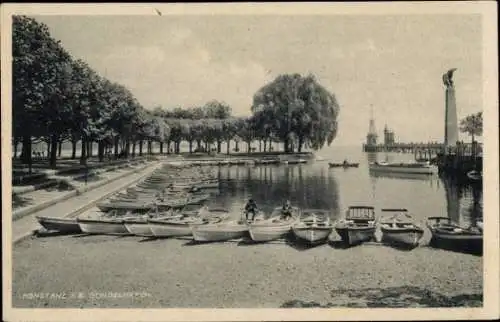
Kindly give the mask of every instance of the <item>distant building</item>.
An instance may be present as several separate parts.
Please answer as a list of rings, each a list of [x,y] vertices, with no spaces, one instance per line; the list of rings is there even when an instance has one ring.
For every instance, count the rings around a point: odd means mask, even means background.
[[[366,144],[368,146],[373,146],[377,145],[377,140],[378,136],[376,132],[375,123],[373,115],[373,109],[371,112],[371,116],[369,124],[369,130],[367,135]]]
[[[387,125],[385,125],[384,132],[384,144],[387,145],[391,145],[395,143],[395,136],[394,132],[387,127]]]

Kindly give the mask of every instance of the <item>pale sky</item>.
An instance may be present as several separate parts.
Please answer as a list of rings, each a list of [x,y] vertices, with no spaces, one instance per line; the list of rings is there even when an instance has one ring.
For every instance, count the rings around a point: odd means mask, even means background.
[[[374,107],[377,129],[381,138],[385,123],[395,131],[397,141],[444,141],[444,88],[441,75],[451,68],[457,68],[454,77],[456,92],[458,119],[482,109],[482,44],[481,15],[344,16],[330,16],[43,16],[35,16],[37,20],[47,24],[53,37],[62,41],[63,46],[76,58],[84,59],[99,73],[128,87],[145,108],[201,105],[212,99],[224,101],[231,106],[235,115],[249,115],[254,92],[281,73],[313,73],[321,84],[335,94],[340,105],[339,130],[333,145],[358,145],[365,141],[370,113],[370,104]]]

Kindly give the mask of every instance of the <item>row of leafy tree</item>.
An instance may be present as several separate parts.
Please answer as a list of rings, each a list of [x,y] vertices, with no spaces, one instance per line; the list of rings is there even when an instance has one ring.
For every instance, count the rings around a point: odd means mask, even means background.
[[[81,142],[80,160],[83,165],[92,153],[92,143],[97,142],[99,159],[103,160],[107,150],[112,149],[115,156],[135,154],[137,144],[141,155],[144,142],[148,143],[146,151],[151,152],[152,142],[159,142],[161,154],[166,144],[166,152],[179,153],[181,141],[189,142],[189,151],[193,153],[195,143],[197,149],[210,150],[211,144],[216,144],[216,151],[220,153],[222,144],[226,141],[227,153],[230,153],[231,140],[235,142],[235,150],[239,150],[238,143],[242,141],[247,143],[248,152],[253,141],[259,140],[265,151],[270,149],[271,142],[283,142],[285,152],[302,151],[303,147],[317,149],[332,142],[337,132],[337,118],[339,107],[335,97],[319,84],[312,75],[304,77],[298,74],[278,76],[274,81],[263,86],[254,96],[250,117],[239,118],[231,116],[231,108],[225,103],[213,100],[200,107],[167,110],[160,107],[150,110],[145,109],[128,89],[101,76],[83,61],[72,57],[49,33],[47,26],[29,17],[13,16],[13,133],[14,149],[22,145],[21,160],[31,165],[32,143],[45,142],[49,145],[51,167],[56,165],[58,147],[64,141],[71,141],[73,148],[73,158],[75,158],[77,143]]]

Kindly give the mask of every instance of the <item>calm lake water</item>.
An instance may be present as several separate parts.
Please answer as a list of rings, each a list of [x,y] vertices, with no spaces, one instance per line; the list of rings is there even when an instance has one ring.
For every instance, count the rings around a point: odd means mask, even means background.
[[[359,147],[347,148],[331,148],[315,153],[325,161],[312,161],[304,165],[227,166],[213,168],[220,180],[220,193],[208,204],[228,208],[239,214],[248,198],[253,198],[261,209],[268,213],[275,207],[280,206],[287,198],[297,207],[330,210],[333,220],[342,216],[349,205],[367,205],[374,206],[377,212],[382,208],[407,208],[419,221],[431,216],[448,216],[460,224],[467,225],[482,215],[482,187],[460,184],[437,176],[372,174],[368,169],[368,162],[374,160],[405,161],[414,159],[412,154],[394,153],[363,153]],[[328,168],[328,161],[341,162],[345,159],[360,163],[359,168]]]

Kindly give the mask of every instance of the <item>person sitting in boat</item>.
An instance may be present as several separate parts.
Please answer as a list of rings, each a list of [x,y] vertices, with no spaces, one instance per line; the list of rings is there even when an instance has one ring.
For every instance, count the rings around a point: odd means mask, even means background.
[[[254,200],[253,199],[249,199],[249,200],[245,206],[245,212],[247,222],[249,219],[249,213],[252,213],[251,221],[253,221],[255,217],[257,210],[257,206]]]
[[[284,219],[288,219],[292,217],[292,208],[289,200],[287,200],[283,206],[282,209],[282,218]]]
[[[343,165],[346,166],[348,165],[348,161],[346,159],[343,161]]]

